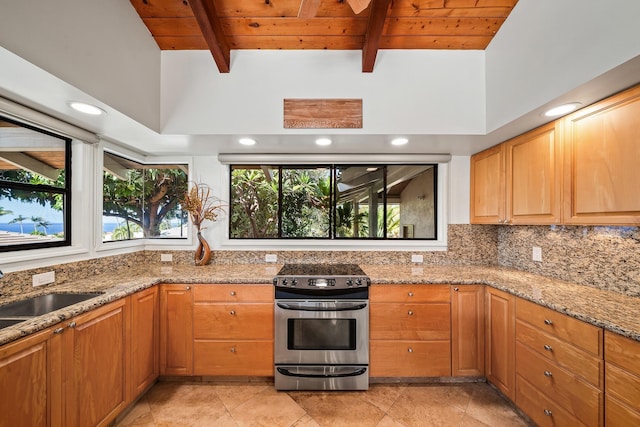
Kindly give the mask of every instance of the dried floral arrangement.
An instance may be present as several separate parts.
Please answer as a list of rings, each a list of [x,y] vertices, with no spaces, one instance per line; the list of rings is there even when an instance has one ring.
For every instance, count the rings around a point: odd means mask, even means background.
[[[212,190],[207,184],[201,183],[194,183],[190,190],[186,192],[181,202],[182,208],[189,213],[192,222],[199,232],[203,229],[202,225],[205,220],[216,221],[217,217],[223,210],[224,206],[219,198],[212,195]]]

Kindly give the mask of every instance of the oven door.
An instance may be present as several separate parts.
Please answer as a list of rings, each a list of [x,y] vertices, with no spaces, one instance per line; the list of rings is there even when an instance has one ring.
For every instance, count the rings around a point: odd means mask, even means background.
[[[275,300],[275,317],[274,360],[276,364],[339,365],[369,365],[369,333],[368,329],[369,315],[369,300],[288,300]]]

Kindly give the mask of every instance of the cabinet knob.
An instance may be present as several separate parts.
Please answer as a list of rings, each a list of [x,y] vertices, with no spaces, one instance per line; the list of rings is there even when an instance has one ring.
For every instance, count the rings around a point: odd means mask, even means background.
[[[190,286],[186,286],[185,289],[185,290],[189,290],[192,288]]]
[[[69,323],[68,326],[70,328],[75,328],[77,325],[75,321],[73,321]]]
[[[411,297],[413,297],[413,292],[408,292],[408,296]]]
[[[235,316],[236,314],[235,310],[231,310],[230,313],[230,315]]]
[[[544,375],[548,377],[552,377],[553,375],[551,371],[544,371]]]
[[[547,409],[544,409],[544,414],[547,416],[551,417],[552,415],[552,411]]]
[[[552,346],[548,345],[545,344],[544,346],[544,350],[549,351],[553,351],[553,350]]]
[[[231,353],[235,353],[236,352],[236,348],[235,347],[231,347],[230,351]]]
[[[410,316],[411,316],[415,313],[411,310],[409,310],[407,314]]]
[[[52,332],[55,334],[62,334],[64,332],[64,328],[57,328]]]
[[[409,352],[407,353],[412,353],[413,351],[413,350],[410,346],[407,351]]]
[[[454,287],[453,290],[457,292],[459,291],[459,288],[458,287]]]
[[[544,322],[545,325],[553,325],[553,321],[549,319],[545,319]]]
[[[232,296],[236,296],[236,292],[235,291],[231,291],[230,294]]]

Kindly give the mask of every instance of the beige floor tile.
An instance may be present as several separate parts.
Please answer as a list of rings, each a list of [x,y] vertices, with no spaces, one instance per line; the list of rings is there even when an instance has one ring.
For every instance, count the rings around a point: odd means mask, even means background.
[[[280,426],[289,426],[299,420],[306,415],[305,411],[293,401],[288,394],[281,392],[276,392],[271,386],[230,411],[231,415],[239,426],[263,426],[267,427]]]
[[[389,415],[385,415],[382,420],[378,423],[376,427],[406,427],[405,425],[395,420],[391,417]]]
[[[127,427],[154,426],[152,417],[150,407],[146,400],[146,396],[139,400],[119,422],[117,426],[123,427]]]
[[[274,387],[264,384],[225,384],[223,385],[215,385],[213,386],[218,396],[222,401],[227,409],[230,410],[249,400],[266,389]]]
[[[226,408],[215,392],[215,388],[204,384],[191,385],[187,384],[160,383],[151,389],[146,397],[149,405],[154,422],[158,425],[193,426],[210,425],[218,419],[227,414]]]
[[[472,397],[466,412],[468,416],[472,417],[484,423],[493,427],[515,427],[520,426],[525,427],[527,424],[504,399],[494,390],[490,386],[486,386],[482,389],[478,388],[474,390]]]
[[[297,392],[291,394],[293,399],[321,426],[376,426],[384,416],[385,412],[381,410],[376,406],[364,400],[360,397],[358,392]]]
[[[293,424],[291,427],[320,427],[320,426],[311,416],[307,414]]]
[[[405,389],[406,385],[390,384],[374,384],[370,386],[369,390],[362,392],[357,392],[360,398],[374,405],[384,412],[388,411],[388,410],[399,397]]]

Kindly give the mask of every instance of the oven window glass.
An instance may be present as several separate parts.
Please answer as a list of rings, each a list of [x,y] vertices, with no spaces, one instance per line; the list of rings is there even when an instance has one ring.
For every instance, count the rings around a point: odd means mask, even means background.
[[[288,319],[288,350],[356,350],[356,319]]]

